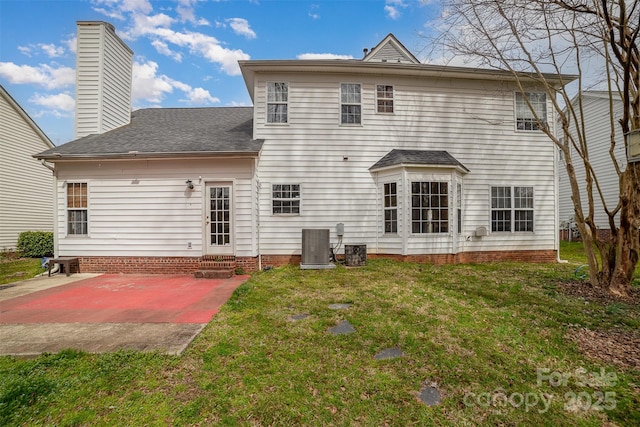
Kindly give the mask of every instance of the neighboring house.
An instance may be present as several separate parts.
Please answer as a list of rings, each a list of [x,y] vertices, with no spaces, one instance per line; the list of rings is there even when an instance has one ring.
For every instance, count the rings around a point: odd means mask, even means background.
[[[584,117],[584,130],[588,143],[590,162],[597,178],[609,209],[615,209],[619,196],[619,181],[612,158],[609,152],[611,147],[611,121],[619,130],[618,120],[622,115],[622,102],[618,99],[610,103],[609,92],[601,91],[584,91],[580,100],[577,95],[571,102],[578,115],[582,104],[582,113]],[[571,190],[562,156],[559,165],[559,214],[561,234],[563,239],[568,239],[567,226],[574,222],[575,215],[573,202],[571,198]],[[588,204],[584,166],[581,158],[572,149],[572,160],[581,189],[581,198],[583,210],[588,214]],[[594,217],[597,227],[608,233],[610,227],[608,219],[594,183]],[[624,171],[626,164],[626,156],[624,146],[624,138],[620,130],[616,136],[615,158],[620,170]],[[613,119],[610,109],[613,105]]]
[[[437,263],[501,260],[555,261],[558,247],[557,184],[554,145],[537,127],[511,75],[502,71],[423,65],[391,34],[359,60],[268,60],[240,61],[240,67],[254,106],[192,109],[146,109],[133,112],[130,123],[102,134],[87,136],[34,156],[55,164],[57,194],[56,255],[79,256],[83,271],[160,272],[193,271],[218,262],[254,270],[264,266],[301,262],[302,229],[329,229],[331,244],[341,255],[344,245],[366,245],[367,255]],[[526,89],[533,103],[551,127],[556,121],[542,87],[532,79]],[[99,23],[112,37],[117,37],[108,23]]]
[[[53,207],[54,193],[52,172],[41,165],[39,161],[32,157],[32,153],[55,147],[50,140],[30,117],[0,84],[0,148],[2,152],[0,159],[0,227],[0,251],[14,251],[20,233],[26,231],[53,231]]]

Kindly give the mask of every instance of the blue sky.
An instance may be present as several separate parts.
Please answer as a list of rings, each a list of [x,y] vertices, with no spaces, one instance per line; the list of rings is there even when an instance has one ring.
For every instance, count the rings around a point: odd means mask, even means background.
[[[76,21],[100,20],[112,23],[120,36],[134,52],[134,109],[150,107],[190,107],[252,105],[236,63],[237,59],[289,59],[319,57],[361,58],[363,47],[372,48],[389,33],[393,33],[406,47],[419,57],[430,24],[439,14],[438,2],[434,0],[185,0],[157,1],[149,0],[0,0],[0,82],[57,146],[74,139],[75,45]]]

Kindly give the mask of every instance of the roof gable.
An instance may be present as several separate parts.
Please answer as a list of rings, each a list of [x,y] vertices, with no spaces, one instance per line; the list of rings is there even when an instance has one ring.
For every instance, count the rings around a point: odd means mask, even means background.
[[[370,168],[371,171],[385,169],[393,167],[406,166],[437,167],[453,168],[458,169],[465,173],[470,171],[454,157],[446,151],[428,150],[411,150],[393,149],[372,166]]]
[[[1,84],[0,86],[0,94],[7,102],[25,122],[30,126],[43,142],[46,147],[56,147],[50,139],[40,128],[10,94],[6,90]]]
[[[389,34],[363,58],[362,61],[367,62],[380,62],[403,63],[407,63],[420,64],[420,61],[401,43],[397,39],[393,34]]]

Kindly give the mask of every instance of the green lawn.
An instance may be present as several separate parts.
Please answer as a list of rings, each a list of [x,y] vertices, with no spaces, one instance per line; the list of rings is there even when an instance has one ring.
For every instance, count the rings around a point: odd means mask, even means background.
[[[365,426],[450,425],[454,426],[497,425],[640,425],[640,371],[587,358],[566,335],[577,327],[597,330],[636,331],[640,326],[638,307],[617,302],[615,311],[598,303],[564,295],[557,283],[573,279],[573,271],[581,262],[578,245],[563,246],[563,257],[572,260],[566,264],[536,264],[502,263],[437,266],[369,259],[366,267],[317,271],[287,267],[256,273],[240,288],[181,357],[129,352],[95,355],[69,351],[28,360],[0,357],[0,425],[279,425],[358,425]],[[443,398],[440,406],[428,407],[417,399],[424,384],[435,385]],[[355,334],[336,336],[327,333],[327,329],[346,319],[357,329]],[[405,356],[389,360],[374,360],[374,354],[388,347],[400,347]],[[332,303],[351,303],[347,310],[330,310]],[[290,315],[309,314],[304,320],[292,321]]]
[[[0,255],[0,285],[2,285],[32,278],[44,271],[41,267],[41,260],[32,258],[17,258]]]

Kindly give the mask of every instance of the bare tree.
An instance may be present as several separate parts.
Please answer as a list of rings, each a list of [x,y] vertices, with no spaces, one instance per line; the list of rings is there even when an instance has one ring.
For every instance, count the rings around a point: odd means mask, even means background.
[[[629,142],[629,132],[640,132],[640,100],[638,35],[640,23],[640,0],[443,0],[443,15],[438,36],[429,46],[441,46],[451,54],[472,60],[476,65],[507,70],[512,73],[540,129],[545,132],[562,153],[572,193],[576,224],[582,236],[588,260],[591,283],[618,295],[628,295],[640,252],[640,163],[628,163],[623,169],[619,165],[615,155],[616,141],[623,134],[626,149]],[[615,205],[607,202],[589,158],[589,136],[586,132],[580,93],[596,84],[604,85],[609,94],[610,116],[610,146],[611,168],[619,177],[619,196]],[[558,130],[546,125],[544,117],[538,117],[526,93],[526,84],[532,77],[544,87],[558,119]],[[608,218],[611,237],[602,237],[594,221],[595,202],[599,199]],[[579,164],[584,167],[587,200],[583,202],[575,167]],[[572,85],[555,84],[568,70],[579,75]],[[600,81],[593,79],[592,73],[585,73],[585,67],[593,68],[593,63],[601,63]],[[614,120],[615,102],[622,102],[622,118]]]

